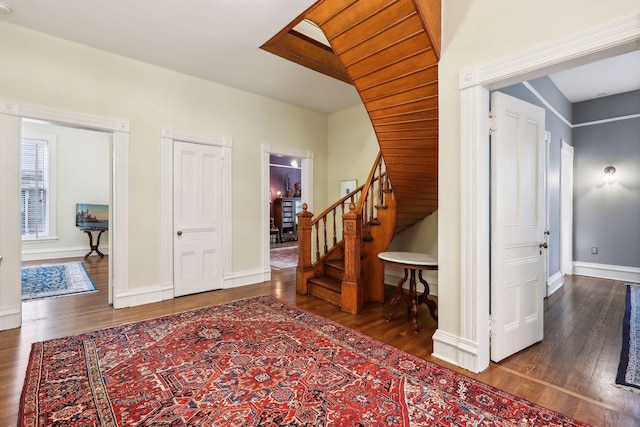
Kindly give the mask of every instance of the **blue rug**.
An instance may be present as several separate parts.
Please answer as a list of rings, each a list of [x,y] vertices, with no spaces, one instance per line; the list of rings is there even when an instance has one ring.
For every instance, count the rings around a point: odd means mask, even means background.
[[[640,394],[640,285],[627,283],[626,305],[623,323],[623,337],[619,368],[616,380],[617,385]]]
[[[87,273],[83,262],[82,261],[57,264],[47,264],[23,267],[22,270],[22,301],[69,295],[79,293],[97,291],[96,287]]]

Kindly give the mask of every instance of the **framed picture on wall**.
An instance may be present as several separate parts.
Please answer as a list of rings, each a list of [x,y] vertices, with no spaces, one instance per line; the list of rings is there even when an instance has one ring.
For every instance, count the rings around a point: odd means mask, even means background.
[[[347,195],[353,191],[356,190],[357,186],[357,180],[353,179],[355,180],[344,180],[340,181],[339,196],[341,198]]]

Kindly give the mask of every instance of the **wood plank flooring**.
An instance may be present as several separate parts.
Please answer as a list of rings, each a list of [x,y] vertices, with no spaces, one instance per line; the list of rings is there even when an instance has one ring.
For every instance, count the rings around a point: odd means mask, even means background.
[[[432,337],[437,325],[430,317],[426,306],[420,307],[419,319],[420,333],[414,333],[411,323],[401,311],[389,323],[383,318],[387,308],[384,304],[368,304],[360,315],[341,313],[338,308],[316,298],[295,294],[295,270],[272,271],[272,280],[265,283],[204,293],[116,311],[107,302],[108,260],[91,257],[84,263],[100,292],[23,303],[23,326],[18,329],[0,332],[0,426],[16,426],[19,401],[30,350],[31,343],[77,333],[269,293],[301,308],[341,323],[424,359],[437,363],[514,394],[585,422],[600,426],[640,426],[640,396],[613,386],[619,358],[622,316],[624,311],[624,283],[578,276],[568,277],[564,286],[545,302],[545,340],[476,375],[431,357]],[[395,289],[388,287],[390,296]]]

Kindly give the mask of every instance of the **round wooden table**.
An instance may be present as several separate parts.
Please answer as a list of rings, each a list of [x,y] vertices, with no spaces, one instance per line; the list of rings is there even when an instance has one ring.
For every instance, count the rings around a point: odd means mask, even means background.
[[[432,255],[412,252],[383,252],[378,255],[379,259],[383,264],[403,269],[404,275],[397,285],[398,294],[390,301],[391,312],[386,315],[387,321],[391,319],[395,314],[400,303],[403,302],[408,304],[408,311],[413,320],[415,333],[419,332],[417,318],[418,306],[423,303],[427,305],[433,319],[437,321],[437,307],[436,302],[428,298],[430,290],[427,281],[422,278],[422,270],[438,270],[438,264],[437,257]],[[418,273],[418,279],[423,285],[425,289],[423,293],[418,295],[416,287],[416,270]],[[406,293],[403,285],[409,277],[409,289]]]

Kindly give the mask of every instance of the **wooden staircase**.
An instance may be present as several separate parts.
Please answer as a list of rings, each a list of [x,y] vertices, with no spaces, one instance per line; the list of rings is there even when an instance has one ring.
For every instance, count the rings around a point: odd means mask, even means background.
[[[360,311],[365,302],[384,302],[384,268],[377,258],[378,254],[387,248],[393,236],[396,222],[396,206],[382,157],[380,153],[364,185],[344,197],[314,218],[313,214],[307,211],[307,205],[303,204],[302,212],[298,213],[298,266],[296,272],[296,289],[301,294],[309,293],[339,306],[343,310],[354,314]]]
[[[396,232],[406,229],[437,210],[438,170],[438,64],[441,43],[440,0],[320,0],[307,11],[304,17],[316,23],[323,31],[359,93],[371,119],[382,153],[397,204]]]
[[[320,27],[331,44],[331,48],[359,93],[371,120],[382,152],[366,184],[355,192],[339,201],[316,218],[304,208],[299,217],[299,264],[297,270],[297,291],[303,294],[310,293],[340,306],[343,311],[358,313],[365,302],[384,302],[384,270],[376,255],[386,250],[394,234],[415,224],[438,209],[438,62],[440,55],[440,0],[319,0],[302,17],[312,21]],[[336,239],[336,211],[340,206],[343,216],[343,240]],[[326,222],[331,213],[333,217],[333,243],[328,245]],[[377,181],[379,190],[376,204],[373,187]],[[312,257],[313,236],[315,232],[315,258]],[[324,241],[322,245],[320,224],[324,225]]]

